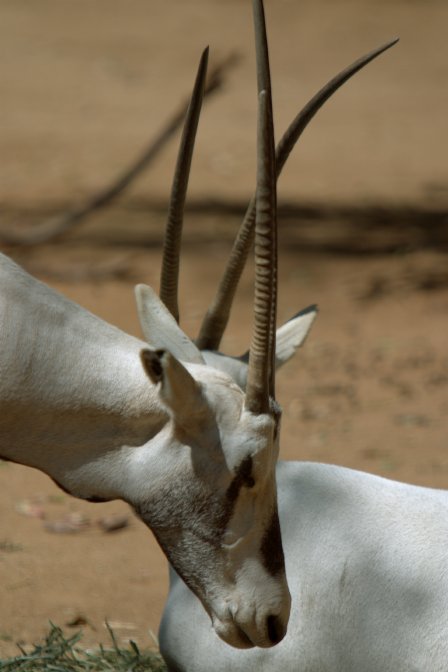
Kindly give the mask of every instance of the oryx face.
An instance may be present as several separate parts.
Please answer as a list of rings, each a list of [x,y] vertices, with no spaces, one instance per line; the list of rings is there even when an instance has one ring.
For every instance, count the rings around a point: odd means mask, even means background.
[[[137,287],[137,299],[143,331],[148,343],[156,349],[142,351],[142,361],[151,380],[160,384],[161,400],[168,410],[171,419],[158,436],[158,455],[152,455],[150,499],[136,503],[137,510],[154,532],[173,566],[201,600],[211,617],[215,630],[225,641],[238,647],[271,646],[283,639],[289,615],[290,597],[286,583],[276,501],[275,466],[277,457],[279,412],[275,402],[275,338],[277,278],[276,172],[270,77],[264,16],[261,0],[254,0],[258,85],[257,187],[255,211],[255,267],[254,322],[244,393],[227,375],[206,364],[197,347],[180,332],[177,294],[180,236],[186,187],[205,80],[207,50],[202,56],[182,138],[170,204],[161,275],[160,304],[149,288]],[[180,362],[189,363],[188,370]]]
[[[177,362],[175,370],[165,360],[165,374],[173,379],[186,374],[181,383],[185,391],[183,409],[170,407],[170,420],[164,431],[164,446],[158,445],[148,464],[148,497],[141,503],[133,502],[140,516],[153,531],[173,566],[200,599],[210,616],[215,630],[222,639],[235,647],[272,646],[284,637],[289,615],[290,599],[286,581],[276,502],[275,467],[278,452],[277,435],[278,411],[257,416],[245,409],[245,394],[225,374],[204,366],[192,365],[188,367],[200,384]]]

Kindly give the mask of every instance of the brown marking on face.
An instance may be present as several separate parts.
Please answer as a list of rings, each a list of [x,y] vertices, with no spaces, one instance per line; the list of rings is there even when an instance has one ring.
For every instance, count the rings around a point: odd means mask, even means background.
[[[280,527],[278,513],[274,512],[272,516],[271,521],[265,532],[260,549],[263,562],[263,564],[268,572],[273,576],[275,576],[284,571],[284,561],[282,547]]]
[[[226,522],[227,524],[233,513],[234,505],[238,498],[241,487],[245,486],[250,488],[254,486],[255,482],[252,475],[253,462],[251,456],[247,456],[240,464],[232,481],[226,493],[226,500],[227,502],[226,511],[228,515]]]
[[[253,487],[254,483],[252,472],[253,464],[250,455],[242,461],[235,471],[233,479],[224,494],[210,490],[206,484],[199,482],[177,482],[176,495],[173,499],[173,488],[172,484],[161,489],[141,506],[133,502],[134,510],[152,530],[160,546],[176,571],[193,592],[204,602],[203,585],[207,582],[202,569],[208,566],[218,566],[222,544],[222,540],[230,520],[234,512],[236,502],[242,487]],[[192,503],[190,507],[185,507],[186,500]]]

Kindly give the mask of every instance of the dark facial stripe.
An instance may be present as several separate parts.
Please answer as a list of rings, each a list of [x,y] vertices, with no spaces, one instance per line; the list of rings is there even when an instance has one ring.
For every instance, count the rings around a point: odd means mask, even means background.
[[[282,546],[279,520],[277,512],[275,512],[272,517],[269,525],[264,535],[260,549],[264,566],[269,573],[274,576],[284,571],[284,560]]]
[[[254,486],[255,482],[252,475],[253,463],[251,456],[247,456],[240,464],[231,483],[226,492],[224,506],[221,514],[215,524],[219,530],[219,538],[224,533],[234,513],[235,505],[238,499],[241,488],[246,487],[250,488]]]
[[[241,463],[238,468],[236,474],[229,487],[226,493],[226,498],[228,506],[225,508],[229,511],[229,507],[231,507],[228,519],[229,521],[233,512],[234,504],[238,498],[241,487],[245,486],[248,487],[253,487],[254,483],[252,475],[253,462],[251,456],[247,456]]]

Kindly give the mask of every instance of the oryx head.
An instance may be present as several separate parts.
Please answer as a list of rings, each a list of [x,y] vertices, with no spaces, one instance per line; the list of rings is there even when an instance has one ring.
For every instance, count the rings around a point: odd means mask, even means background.
[[[238,268],[242,268],[255,231],[255,268],[254,329],[249,354],[236,362],[212,351],[217,350],[229,315],[209,312],[196,345],[180,330],[177,297],[179,250],[183,207],[205,76],[207,52],[202,57],[183,136],[172,194],[163,261],[160,300],[150,288],[139,284],[136,291],[140,319],[147,342],[155,349],[142,351],[142,361],[149,378],[159,386],[160,399],[169,417],[151,460],[151,494],[145,497],[143,485],[132,502],[143,520],[150,526],[175,569],[201,600],[218,635],[235,647],[272,646],[281,640],[286,632],[290,606],[278,518],[275,473],[279,442],[280,409],[275,399],[275,367],[290,358],[305,337],[316,313],[313,306],[284,327],[282,355],[276,347],[277,244],[276,239],[276,179],[290,149],[316,111],[341,84],[386,47],[372,52],[338,76],[314,98],[296,119],[279,150],[284,153],[276,160],[273,129],[270,76],[262,0],[254,0],[258,82],[258,161],[256,198],[240,233]],[[225,303],[230,306],[240,270],[231,279],[225,278],[219,292],[226,294]]]
[[[151,493],[146,501],[134,503],[143,520],[148,523],[175,569],[201,600],[211,618],[215,632],[227,642],[237,647],[272,646],[285,636],[290,610],[290,597],[286,581],[277,507],[275,469],[278,453],[280,410],[275,400],[274,378],[276,294],[277,277],[276,258],[276,231],[275,154],[267,48],[262,4],[255,2],[259,100],[256,241],[255,321],[247,374],[247,384],[245,392],[226,373],[206,364],[199,350],[180,330],[178,325],[177,290],[177,265],[163,264],[160,301],[149,288],[137,287],[137,299],[144,332],[150,345],[164,346],[142,352],[142,360],[148,376],[159,385],[160,397],[170,418],[162,431],[164,440],[151,464]],[[172,238],[181,218],[205,74],[207,55],[204,51],[183,135],[171,201],[166,247],[173,246]],[[158,324],[158,336],[154,340],[150,324]]]
[[[140,516],[150,526],[173,566],[203,603],[211,618],[216,632],[227,642],[237,647],[272,646],[284,637],[289,616],[290,600],[286,582],[276,502],[275,467],[278,451],[279,409],[273,399],[256,394],[252,401],[228,375],[204,364],[182,363],[166,351],[145,350],[141,356],[148,374],[160,387],[160,397],[169,414],[169,420],[162,431],[164,436],[151,458],[150,495],[136,506]]]

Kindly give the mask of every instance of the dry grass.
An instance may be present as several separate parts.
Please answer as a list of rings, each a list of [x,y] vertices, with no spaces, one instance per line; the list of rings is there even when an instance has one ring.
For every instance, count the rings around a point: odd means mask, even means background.
[[[59,627],[51,624],[50,630],[43,643],[34,645],[33,651],[28,652],[22,649],[20,655],[10,659],[0,661],[0,671],[5,672],[128,672],[163,672],[167,669],[159,654],[149,651],[141,652],[133,640],[129,642],[129,647],[125,649],[119,648],[112,629],[108,626],[111,642],[111,648],[100,647],[94,650],[84,650],[78,645],[83,635],[79,632],[74,635],[67,637]]]

